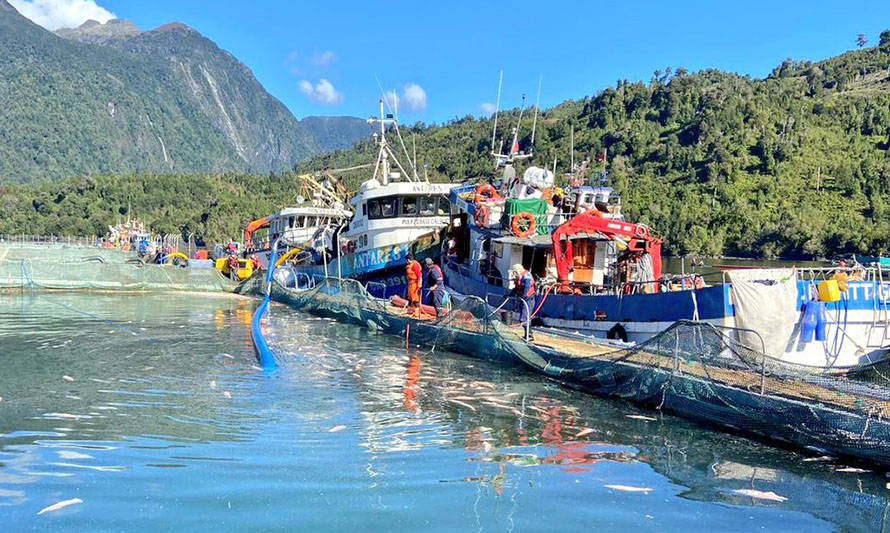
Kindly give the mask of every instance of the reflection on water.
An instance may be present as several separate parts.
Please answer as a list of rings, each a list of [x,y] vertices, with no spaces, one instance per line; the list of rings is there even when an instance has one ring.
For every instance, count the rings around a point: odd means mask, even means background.
[[[607,530],[803,530],[887,531],[888,491],[881,473],[836,471],[839,463],[772,447],[568,389],[531,373],[453,354],[405,347],[400,340],[273,306],[266,330],[270,344],[279,356],[282,370],[268,376],[256,369],[247,332],[253,300],[179,295],[90,295],[57,293],[46,295],[0,295],[0,515],[17,530],[31,528],[139,530],[205,529],[208,524],[225,524],[227,529],[338,529],[541,530],[590,529],[593,523]],[[72,497],[84,502],[38,516],[39,509]],[[785,501],[763,498],[770,493]]]

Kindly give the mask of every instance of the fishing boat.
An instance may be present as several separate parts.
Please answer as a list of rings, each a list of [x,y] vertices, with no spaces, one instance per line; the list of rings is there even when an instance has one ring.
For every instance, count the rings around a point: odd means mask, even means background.
[[[482,299],[494,309],[522,314],[524,302],[533,301],[527,313],[540,325],[628,342],[645,342],[679,321],[690,320],[730,328],[757,353],[769,358],[772,365],[793,367],[804,373],[846,373],[888,364],[885,358],[890,348],[890,279],[885,282],[881,268],[833,269],[742,269],[728,271],[729,280],[708,286],[699,275],[672,275],[662,272],[661,241],[647,225],[627,221],[621,211],[620,200],[606,185],[583,184],[583,173],[571,172],[572,183],[564,189],[554,186],[552,172],[532,166],[518,179],[514,162],[531,157],[533,146],[526,152],[520,151],[516,125],[509,153],[495,152],[496,118],[491,145],[497,168],[504,168],[500,182],[457,187],[451,190],[452,216],[448,231],[452,246],[443,265],[447,288],[456,301],[471,295]],[[535,299],[516,297],[516,264],[535,278]]]
[[[256,261],[258,265],[267,268],[271,246],[276,242],[284,249],[302,248],[329,240],[334,231],[349,221],[353,213],[345,207],[346,190],[330,172],[325,171],[323,180],[319,181],[309,174],[303,174],[297,177],[301,184],[300,193],[296,198],[297,206],[283,208],[277,212],[250,222],[245,228],[243,238],[245,244],[244,257]]]
[[[370,124],[379,126],[379,132],[374,134],[379,148],[372,176],[361,184],[360,191],[348,201],[354,213],[348,223],[338,228],[294,264],[294,274],[301,278],[317,278],[330,275],[358,280],[365,284],[370,292],[381,297],[403,293],[407,284],[405,277],[406,254],[410,251],[419,259],[427,257],[438,258],[441,250],[441,232],[449,223],[450,208],[449,193],[456,185],[448,183],[432,183],[418,175],[416,162],[409,158],[394,114],[385,114],[383,99],[380,103],[380,117],[369,119]],[[387,139],[388,130],[394,133],[405,156],[405,164],[401,161]]]

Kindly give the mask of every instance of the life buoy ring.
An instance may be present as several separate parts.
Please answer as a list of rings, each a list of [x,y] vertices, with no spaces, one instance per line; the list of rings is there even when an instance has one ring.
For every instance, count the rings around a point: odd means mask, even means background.
[[[486,226],[488,222],[489,214],[488,207],[477,203],[475,210],[474,217],[474,221],[477,226],[481,228]]]
[[[474,202],[477,204],[487,200],[493,201],[497,201],[502,199],[497,190],[490,184],[485,183],[476,188],[474,196]]]
[[[636,228],[635,232],[637,236],[642,237],[646,236],[648,232],[646,227],[641,225],[640,225]]]
[[[530,212],[522,211],[513,216],[511,224],[512,233],[519,238],[524,238],[533,234],[536,228],[536,222],[534,217]]]

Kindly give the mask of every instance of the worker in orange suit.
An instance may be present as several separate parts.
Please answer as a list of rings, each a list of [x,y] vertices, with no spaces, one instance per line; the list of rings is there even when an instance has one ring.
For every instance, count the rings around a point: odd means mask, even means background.
[[[407,260],[406,269],[406,273],[408,284],[408,309],[409,313],[419,314],[421,299],[422,275],[422,268],[419,262],[415,260],[413,253],[409,252],[406,255]]]

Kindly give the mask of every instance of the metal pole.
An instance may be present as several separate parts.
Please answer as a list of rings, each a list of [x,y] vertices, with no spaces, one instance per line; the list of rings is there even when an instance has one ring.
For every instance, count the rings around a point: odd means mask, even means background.
[[[325,276],[326,279],[328,276],[327,253],[326,245],[324,236],[324,232],[322,235],[322,254]]]
[[[338,227],[336,235],[336,239],[337,261],[337,269],[338,279],[342,279],[341,270],[341,259],[342,251],[340,245],[340,232]]]

